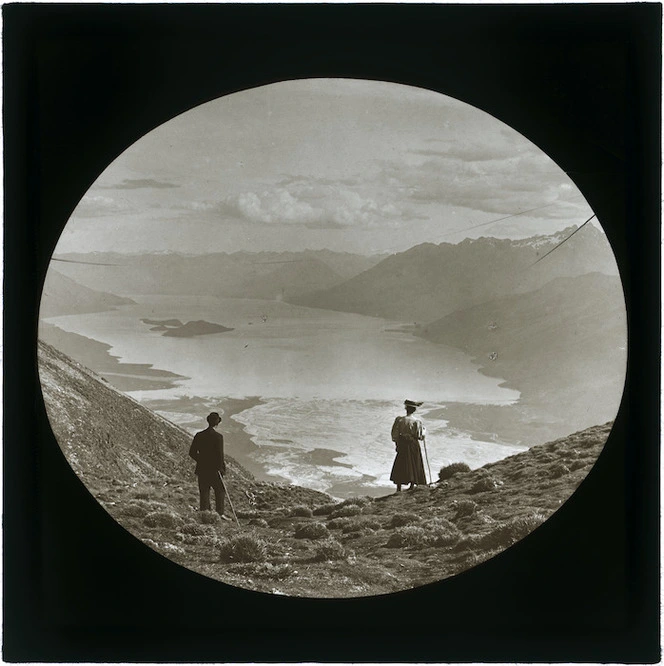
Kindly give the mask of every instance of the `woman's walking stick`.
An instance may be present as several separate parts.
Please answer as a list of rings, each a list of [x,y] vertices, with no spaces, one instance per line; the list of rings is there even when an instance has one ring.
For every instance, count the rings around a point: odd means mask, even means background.
[[[433,483],[431,471],[429,463],[427,450],[426,445],[426,437],[422,437],[424,438],[422,439],[425,453],[425,458],[427,463],[427,467],[429,472],[429,477],[430,481],[428,485],[432,485]]]
[[[240,526],[236,513],[235,513],[231,498],[224,481],[221,473],[218,469],[218,474],[220,478],[222,485],[229,502],[230,507],[238,527]]]

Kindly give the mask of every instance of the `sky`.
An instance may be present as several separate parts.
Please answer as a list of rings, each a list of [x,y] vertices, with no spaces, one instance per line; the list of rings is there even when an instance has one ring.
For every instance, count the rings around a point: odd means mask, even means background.
[[[306,79],[272,84],[222,97],[181,114],[142,137],[106,168],[76,207],[59,241],[56,252],[176,252],[191,253],[320,249],[369,254],[402,251],[422,242],[455,242],[484,235],[513,239],[551,233],[586,220],[593,213],[570,178],[534,144],[493,117],[465,103],[431,91],[392,83],[342,79]],[[526,211],[532,212],[496,222],[499,218]]]

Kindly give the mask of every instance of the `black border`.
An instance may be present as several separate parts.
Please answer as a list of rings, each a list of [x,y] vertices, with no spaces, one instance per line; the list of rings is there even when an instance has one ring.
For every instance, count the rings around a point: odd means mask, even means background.
[[[432,661],[532,661],[656,663],[659,659],[659,408],[661,4],[596,5],[146,5],[4,5],[5,274],[4,295],[4,659],[8,661]],[[535,142],[573,177],[605,227],[621,269],[630,326],[628,382],[617,422],[599,461],[578,492],[540,531],[488,563],[442,583],[387,597],[335,601],[282,598],[236,590],[187,571],[148,551],[107,516],[74,476],[59,451],[46,420],[35,367],[35,329],[40,288],[50,255],[71,210],[101,171],[134,140],[178,113],[223,94],[279,80],[317,76],[340,76],[394,81],[438,90],[486,110]]]

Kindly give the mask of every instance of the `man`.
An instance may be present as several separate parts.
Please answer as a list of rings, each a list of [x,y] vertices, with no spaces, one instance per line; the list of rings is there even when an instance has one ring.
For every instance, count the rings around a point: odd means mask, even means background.
[[[224,520],[230,520],[224,513],[224,488],[220,474],[225,474],[224,449],[224,440],[222,435],[214,430],[222,420],[217,412],[212,412],[207,416],[208,428],[197,433],[194,437],[188,454],[196,461],[195,472],[197,476],[200,496],[200,511],[210,511],[210,488],[214,488],[216,511]]]
[[[409,491],[417,484],[427,484],[419,442],[424,439],[424,428],[421,421],[413,415],[417,407],[421,406],[423,402],[416,402],[409,400],[405,400],[406,416],[397,416],[392,427],[391,435],[396,447],[396,456],[390,478],[397,485],[397,492],[401,491],[402,484],[410,483]]]

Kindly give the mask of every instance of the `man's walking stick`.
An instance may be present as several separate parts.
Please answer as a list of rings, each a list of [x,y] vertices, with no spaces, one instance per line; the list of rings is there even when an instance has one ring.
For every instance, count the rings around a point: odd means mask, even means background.
[[[231,498],[224,481],[221,473],[218,469],[218,474],[222,484],[224,490],[229,502],[230,507],[238,527],[240,526],[236,513],[235,513]]]
[[[425,453],[425,458],[427,463],[427,467],[429,472],[429,477],[430,481],[428,485],[430,485],[433,483],[431,471],[429,463],[427,450],[426,445],[426,437],[422,437],[424,438],[422,439]]]

